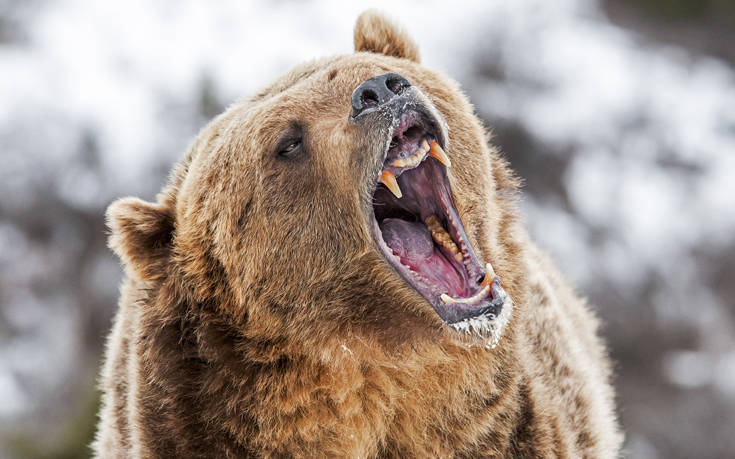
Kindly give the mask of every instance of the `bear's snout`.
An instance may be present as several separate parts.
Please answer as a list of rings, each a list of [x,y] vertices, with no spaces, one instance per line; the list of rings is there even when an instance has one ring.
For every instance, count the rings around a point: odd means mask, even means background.
[[[354,119],[363,114],[369,112],[386,103],[395,97],[403,93],[411,84],[407,79],[400,75],[395,73],[386,73],[363,81],[354,91],[351,98],[352,106],[350,117]]]

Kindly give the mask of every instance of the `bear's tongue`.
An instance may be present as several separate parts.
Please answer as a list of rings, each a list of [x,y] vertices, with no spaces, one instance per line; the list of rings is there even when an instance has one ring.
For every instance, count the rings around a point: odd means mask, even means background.
[[[457,296],[466,294],[462,277],[453,259],[452,254],[447,247],[450,242],[445,239],[441,245],[436,242],[442,242],[444,235],[434,230],[434,237],[426,224],[418,222],[411,222],[398,218],[386,218],[380,222],[380,228],[385,242],[395,255],[399,257],[402,263],[415,272],[438,284],[443,285],[448,289],[450,295]],[[427,223],[431,224],[431,219]]]

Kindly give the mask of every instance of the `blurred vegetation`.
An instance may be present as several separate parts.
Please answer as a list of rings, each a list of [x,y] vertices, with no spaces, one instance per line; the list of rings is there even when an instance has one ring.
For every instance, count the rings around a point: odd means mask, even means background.
[[[715,56],[735,65],[735,0],[602,0],[603,7],[611,20],[621,26],[632,30],[650,40],[663,43],[671,43],[684,48],[694,54],[701,54]]]
[[[735,21],[735,1],[731,0],[623,0],[631,6],[637,7],[648,14],[658,16],[666,20],[689,21],[707,17],[718,18],[729,21]]]
[[[28,459],[81,459],[91,457],[90,445],[94,437],[97,421],[97,413],[100,407],[101,392],[93,388],[79,391],[82,397],[78,405],[78,411],[72,415],[60,428],[58,434],[40,438],[32,437],[29,430],[25,429],[14,434],[9,435],[5,440],[10,453],[16,457]]]

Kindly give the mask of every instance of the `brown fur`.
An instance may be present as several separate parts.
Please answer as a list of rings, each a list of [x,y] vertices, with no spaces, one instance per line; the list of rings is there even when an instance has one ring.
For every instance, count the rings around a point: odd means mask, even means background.
[[[420,66],[416,45],[380,16],[369,11],[359,18],[355,32],[356,54],[304,63],[255,96],[234,104],[202,131],[154,204],[131,198],[118,199],[108,210],[112,249],[120,256],[127,273],[103,371],[104,404],[94,448],[99,457],[616,457],[621,439],[615,419],[608,358],[596,334],[597,322],[583,302],[528,239],[515,214],[518,183],[503,159],[487,143],[487,134],[455,82]],[[497,347],[490,349],[482,338],[459,333],[444,324],[428,303],[389,267],[374,246],[364,210],[382,160],[365,155],[369,135],[347,122],[351,92],[364,79],[390,71],[404,75],[430,98],[449,126],[450,179],[457,207],[480,259],[491,261],[516,306]],[[305,124],[307,156],[291,161],[277,160],[273,148],[294,119]]]

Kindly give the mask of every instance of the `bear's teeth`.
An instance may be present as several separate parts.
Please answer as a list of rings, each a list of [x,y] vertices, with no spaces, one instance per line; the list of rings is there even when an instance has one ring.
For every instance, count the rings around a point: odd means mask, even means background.
[[[440,297],[441,301],[446,304],[456,303],[458,301],[445,293],[443,293]]]
[[[413,166],[421,162],[427,153],[430,149],[428,142],[424,139],[421,144],[419,148],[415,154],[409,157],[405,158],[398,158],[393,161],[392,165],[395,167],[406,167]]]
[[[462,261],[464,257],[451,237],[451,235],[444,229],[436,215],[432,215],[425,220],[427,228],[431,231],[433,239],[452,253],[457,261]]]
[[[445,293],[440,296],[441,301],[445,304],[451,304],[460,302],[465,303],[471,303],[480,299],[486,295],[489,291],[496,275],[492,266],[490,263],[486,263],[486,273],[480,284],[484,287],[481,290],[471,297],[467,298],[456,299]]]
[[[481,283],[481,285],[491,285],[496,275],[492,266],[490,263],[486,263],[486,273]]]
[[[430,146],[426,139],[423,139],[421,144],[420,146],[420,150],[423,154],[427,153],[430,149]]]
[[[392,172],[388,171],[383,171],[381,175],[380,180],[395,196],[395,197],[400,199],[402,197],[402,193],[400,189],[395,176]]]
[[[485,297],[490,289],[490,285],[484,285],[482,289],[472,296],[467,298],[456,299],[445,293],[440,296],[441,301],[446,304],[459,303],[457,302],[466,303],[473,303]]]
[[[431,145],[431,156],[435,158],[443,164],[448,168],[452,167],[451,166],[451,162],[449,158],[443,150],[436,141],[433,141]]]

